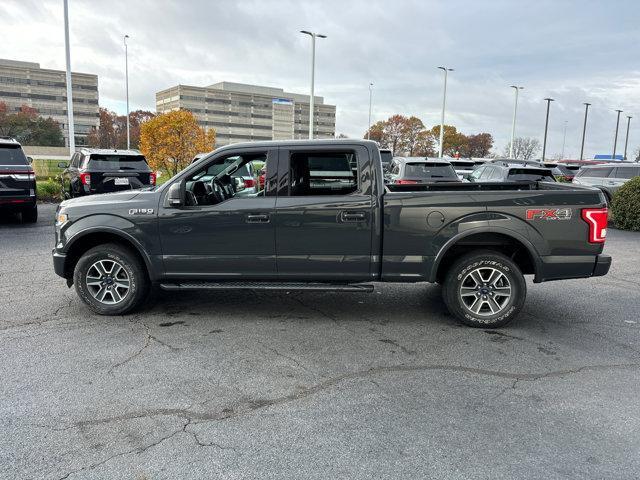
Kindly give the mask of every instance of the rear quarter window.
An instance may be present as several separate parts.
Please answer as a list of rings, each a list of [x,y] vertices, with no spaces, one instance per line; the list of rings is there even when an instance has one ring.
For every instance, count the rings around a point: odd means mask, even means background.
[[[0,165],[28,165],[28,161],[22,149],[19,145],[2,145],[0,148]]]
[[[630,179],[640,175],[640,167],[618,167],[614,175],[615,178]]]
[[[592,168],[584,168],[580,170],[577,176],[582,177],[604,178],[609,176],[613,172],[613,167],[594,167]]]

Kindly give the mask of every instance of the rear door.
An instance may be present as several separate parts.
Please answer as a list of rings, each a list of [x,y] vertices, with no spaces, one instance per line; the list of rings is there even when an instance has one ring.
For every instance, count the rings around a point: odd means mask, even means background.
[[[6,202],[10,201],[23,201],[35,196],[34,182],[35,178],[32,168],[22,150],[19,144],[0,144],[0,198]]]
[[[150,177],[151,171],[143,155],[121,155],[115,154],[111,155],[97,154],[92,154],[82,167],[86,172],[90,173],[91,193],[107,193],[139,188],[150,185]]]
[[[310,281],[356,281],[371,279],[372,236],[375,206],[372,195],[372,167],[368,152],[365,147],[340,145],[333,147],[280,147],[278,195],[276,202],[276,249],[277,269],[280,277]]]

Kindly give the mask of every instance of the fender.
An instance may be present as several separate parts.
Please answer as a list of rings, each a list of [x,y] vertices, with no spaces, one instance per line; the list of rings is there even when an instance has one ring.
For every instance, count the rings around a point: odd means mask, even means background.
[[[480,227],[467,230],[458,234],[447,241],[438,252],[432,264],[428,280],[430,282],[435,282],[438,268],[443,258],[446,254],[448,250],[461,240],[472,235],[482,233],[499,233],[518,241],[526,247],[534,262],[535,277],[537,279],[541,261],[539,254],[531,242],[525,237],[519,233],[513,230],[497,226],[492,226],[488,227]]]
[[[84,218],[70,226],[64,233],[66,241],[61,251],[68,253],[78,241],[90,234],[99,233],[107,233],[118,237],[134,246],[134,247],[143,259],[151,280],[158,278],[159,265],[155,265],[147,250],[136,238],[132,233],[140,230],[138,226],[128,220],[118,216],[110,215],[94,215]],[[107,222],[115,226],[105,225]],[[106,221],[104,217],[109,217]]]

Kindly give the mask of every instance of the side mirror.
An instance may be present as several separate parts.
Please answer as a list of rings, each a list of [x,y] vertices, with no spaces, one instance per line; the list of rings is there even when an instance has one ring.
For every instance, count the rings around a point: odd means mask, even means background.
[[[28,163],[31,164],[33,163],[33,158],[29,156],[27,156]]]
[[[57,164],[58,168],[65,169],[69,166],[68,165],[66,162],[60,162]]]
[[[183,188],[183,182],[177,182],[172,184],[169,188],[166,199],[166,206],[170,208],[178,208],[184,206],[183,194],[182,196]]]

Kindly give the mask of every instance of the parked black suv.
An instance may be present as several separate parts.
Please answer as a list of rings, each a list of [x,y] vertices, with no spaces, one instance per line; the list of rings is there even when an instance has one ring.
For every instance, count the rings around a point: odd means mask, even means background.
[[[12,138],[6,137],[0,137],[0,209],[13,212],[18,212],[22,214],[22,221],[26,223],[33,223],[37,221],[36,186],[35,173],[31,165],[31,159],[26,157],[19,142]]]
[[[154,186],[156,182],[156,175],[149,167],[145,158],[140,152],[133,150],[82,149],[73,155],[69,164],[65,162],[59,164],[59,167],[64,168],[62,175],[62,190],[65,198],[72,198],[85,195],[100,193],[107,193],[141,188],[147,186]]]

